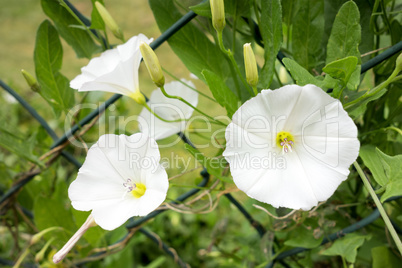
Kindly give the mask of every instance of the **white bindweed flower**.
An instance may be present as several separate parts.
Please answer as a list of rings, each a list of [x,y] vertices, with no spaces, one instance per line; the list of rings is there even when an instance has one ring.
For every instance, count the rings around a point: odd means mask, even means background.
[[[69,197],[75,209],[85,211],[91,210],[95,222],[104,229],[112,230],[123,224],[130,218],[134,216],[144,216],[156,209],[165,199],[168,188],[168,179],[166,171],[160,164],[160,155],[156,141],[140,133],[130,136],[109,134],[101,136],[98,142],[90,148],[86,159],[79,171],[76,180],[72,182],[68,190]]]
[[[139,46],[141,42],[150,43],[154,40],[148,38],[142,34],[137,35],[139,36],[134,36],[125,43],[116,47],[116,48],[105,51],[98,57],[91,59],[87,66],[81,68],[82,74],[79,75],[70,82],[71,88],[77,89],[80,91],[105,91],[124,95],[132,97],[134,93],[139,91],[138,71],[142,57],[140,51]]]
[[[176,122],[165,122],[157,118],[145,108],[143,108],[139,116],[139,125],[141,132],[158,140],[168,137],[181,131],[185,130],[187,121],[183,121],[188,120],[191,116],[194,109],[179,100],[168,98],[164,95],[160,89],[156,89],[152,93],[148,102],[148,105],[152,111],[164,119],[172,121],[172,120],[184,119],[182,121]],[[194,106],[197,106],[198,102],[198,93],[177,81],[173,81],[165,85],[164,88],[169,95],[180,96]],[[193,82],[182,79],[183,82],[194,88]]]
[[[321,201],[327,200],[334,192],[342,181],[346,179],[349,173],[349,167],[357,158],[360,144],[357,138],[357,128],[352,120],[345,111],[339,101],[333,98],[314,85],[307,85],[303,87],[295,85],[290,85],[274,90],[263,90],[255,97],[244,103],[233,116],[232,121],[227,128],[225,136],[227,141],[226,149],[223,154],[229,163],[232,176],[236,185],[249,196],[259,201],[270,204],[275,207],[283,207],[308,210],[317,205]]]

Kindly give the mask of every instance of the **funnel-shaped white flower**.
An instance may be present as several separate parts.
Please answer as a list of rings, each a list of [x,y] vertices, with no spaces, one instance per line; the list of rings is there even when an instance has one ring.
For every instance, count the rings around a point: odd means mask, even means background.
[[[94,221],[103,229],[112,230],[125,223],[132,216],[144,216],[156,209],[165,199],[168,188],[168,179],[166,171],[159,163],[160,155],[156,141],[140,133],[131,136],[107,134],[100,137],[98,142],[89,149],[87,157],[83,165],[80,169],[76,180],[72,182],[68,190],[69,197],[75,209],[85,211],[91,210]]]
[[[148,102],[148,105],[152,111],[164,119],[171,121],[181,119],[186,120],[190,118],[194,109],[182,102],[176,99],[167,98],[160,89],[156,89],[152,93]],[[141,132],[157,140],[165,138],[177,133],[185,130],[187,121],[173,122],[165,122],[157,118],[145,108],[143,108],[139,116],[139,125]],[[197,106],[198,102],[198,93],[177,81],[167,83],[164,87],[167,93],[174,96],[180,96],[194,106]],[[188,85],[194,88],[194,85],[191,81],[181,80]]]
[[[116,48],[105,51],[98,57],[91,59],[88,65],[80,69],[83,73],[79,75],[70,82],[71,87],[80,91],[103,91],[121,94],[128,96],[139,90],[138,71],[141,60],[141,54],[139,48],[140,42],[144,42],[148,44],[154,40],[148,38],[142,34],[137,35],[139,36],[134,36],[125,43],[116,47]]]
[[[230,165],[231,173],[236,185],[249,196],[273,206],[307,210],[330,197],[342,181],[346,179],[349,173],[349,167],[357,158],[360,146],[357,137],[357,128],[352,120],[345,111],[339,101],[333,98],[314,85],[307,85],[303,87],[291,85],[274,90],[264,90],[255,97],[244,103],[233,116],[232,121],[226,129],[227,146],[223,154]]]

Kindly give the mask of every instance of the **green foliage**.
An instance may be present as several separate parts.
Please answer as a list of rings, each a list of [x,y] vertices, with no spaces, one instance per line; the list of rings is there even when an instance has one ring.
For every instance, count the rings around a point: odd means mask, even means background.
[[[16,155],[25,159],[42,167],[44,167],[44,165],[34,153],[33,151],[35,146],[37,142],[36,138],[36,134],[34,134],[29,138],[27,139],[23,137],[18,133],[14,132],[10,132],[6,126],[0,125],[0,146]]]
[[[39,230],[44,230],[51,227],[59,227],[63,228],[63,231],[55,231],[49,234],[45,235],[46,238],[55,237],[57,242],[57,246],[62,246],[69,238],[72,234],[69,232],[74,232],[78,229],[76,224],[73,221],[73,215],[71,209],[67,208],[66,205],[67,186],[62,182],[60,182],[56,185],[58,186],[56,191],[53,195],[49,196],[49,194],[40,194],[35,198],[34,203],[33,211],[35,216],[35,223]]]
[[[298,85],[303,86],[309,84],[313,84],[319,87],[323,87],[324,83],[316,78],[312,75],[304,68],[295,61],[291,59],[287,58],[286,58],[282,60],[284,64],[289,71],[295,81]]]
[[[373,260],[373,268],[383,268],[381,267],[398,268],[400,265],[400,259],[394,255],[394,253],[390,251],[387,247],[383,246],[379,247],[372,248],[371,253]]]
[[[59,37],[56,30],[49,21],[45,20],[38,29],[34,55],[36,75],[41,88],[40,93],[52,107],[57,115],[59,115],[61,111],[64,111],[73,106],[74,102],[74,93],[69,86],[69,80],[58,71],[61,69],[62,63],[63,51]]]
[[[231,117],[238,108],[239,100],[235,94],[226,85],[219,76],[216,75],[212,72],[208,70],[203,70],[202,73],[214,97],[221,106],[225,107],[226,110],[229,117]]]
[[[222,158],[212,158],[204,156],[204,154],[199,151],[191,146],[187,144],[184,145],[185,149],[192,154],[197,161],[203,166],[207,169],[208,173],[216,177],[220,180],[226,182],[232,182],[232,180],[226,176],[223,176],[222,173],[225,166],[225,160]]]
[[[104,1],[102,0],[90,0],[92,1],[92,5],[91,22],[91,27],[89,28],[94,29],[105,30],[105,24],[98,11],[95,5],[96,2],[100,2],[103,6],[104,5]]]
[[[261,23],[260,28],[261,34],[264,44],[264,58],[265,62],[259,74],[261,88],[266,89],[270,87],[274,73],[276,57],[282,43],[282,11],[281,4],[280,0],[275,0],[271,1],[261,1]]]
[[[340,256],[350,263],[355,263],[356,259],[357,253],[358,248],[362,246],[365,240],[369,240],[371,237],[367,235],[352,234],[348,234],[343,238],[336,240],[329,248],[325,250],[321,253],[322,255],[333,256],[339,255]]]
[[[324,0],[304,0],[299,2],[300,7],[295,15],[293,22],[293,34],[292,47],[294,60],[300,64],[301,66],[310,71],[320,63],[320,57],[322,53],[321,43],[324,31]]]
[[[72,26],[81,26],[80,22],[73,16],[70,13],[63,5],[61,5],[59,0],[41,0],[41,4],[44,12],[54,23],[59,33],[74,50],[79,58],[83,57],[87,58],[91,58],[93,54],[99,51],[99,48],[94,42],[90,35],[85,31],[79,28]]]
[[[205,35],[205,34],[192,24],[188,24],[168,40],[168,43],[186,66],[190,72],[196,75],[200,79],[204,79],[201,73],[205,68],[212,71],[221,78],[227,78],[228,70],[227,62],[218,47],[214,46],[210,40]],[[157,23],[162,32],[164,31],[180,18],[182,15],[175,6],[172,0],[150,0],[149,2]]]
[[[350,56],[352,57],[348,57],[338,60],[334,61],[326,65],[323,69],[324,72],[332,77],[341,81],[343,85],[346,85],[354,72],[357,66],[358,60],[356,57]]]
[[[360,62],[360,54],[358,49],[361,39],[361,34],[360,17],[359,10],[356,4],[352,1],[348,1],[341,7],[336,17],[332,27],[331,34],[328,41],[327,49],[327,53],[326,64],[330,63],[333,61],[344,58],[348,56],[353,56],[357,57]]]

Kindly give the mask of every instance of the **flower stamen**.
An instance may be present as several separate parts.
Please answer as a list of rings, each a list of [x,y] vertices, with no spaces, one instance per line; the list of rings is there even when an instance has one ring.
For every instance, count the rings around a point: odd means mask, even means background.
[[[277,145],[280,147],[282,147],[282,154],[288,153],[290,151],[291,153],[294,145],[294,140],[293,135],[288,132],[284,131],[282,131],[278,133],[276,139]]]

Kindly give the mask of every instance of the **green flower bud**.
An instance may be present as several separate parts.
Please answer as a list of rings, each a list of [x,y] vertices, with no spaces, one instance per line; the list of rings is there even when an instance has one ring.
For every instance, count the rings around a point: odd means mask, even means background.
[[[135,100],[138,104],[143,105],[146,103],[146,100],[143,94],[138,90],[137,91],[131,94],[130,97]]]
[[[244,60],[245,64],[246,78],[249,85],[253,87],[257,86],[258,82],[258,72],[256,60],[250,43],[246,43],[243,47],[244,53]]]
[[[34,92],[39,92],[40,90],[40,86],[36,79],[30,73],[23,69],[22,68],[21,72],[25,79],[27,83]]]
[[[54,237],[52,238],[51,239],[47,241],[43,248],[35,255],[35,262],[39,263],[40,262],[43,260],[47,249],[48,249],[50,245],[55,239]]]
[[[217,32],[222,32],[226,24],[225,19],[224,0],[210,0],[211,11],[212,15],[212,20],[213,26]]]
[[[111,30],[115,37],[121,40],[124,40],[123,32],[122,31],[113,18],[103,5],[99,2],[97,2],[99,1],[95,2],[96,9],[97,9],[104,22],[107,27]]]
[[[63,228],[55,226],[56,227],[51,227],[41,231],[41,232],[38,233],[32,236],[30,243],[30,245],[36,244],[43,236],[44,235],[49,232],[56,230],[62,230]]]
[[[141,42],[140,46],[140,50],[144,61],[151,77],[156,86],[161,87],[165,84],[165,79],[158,59],[155,53],[149,45],[144,42]]]

